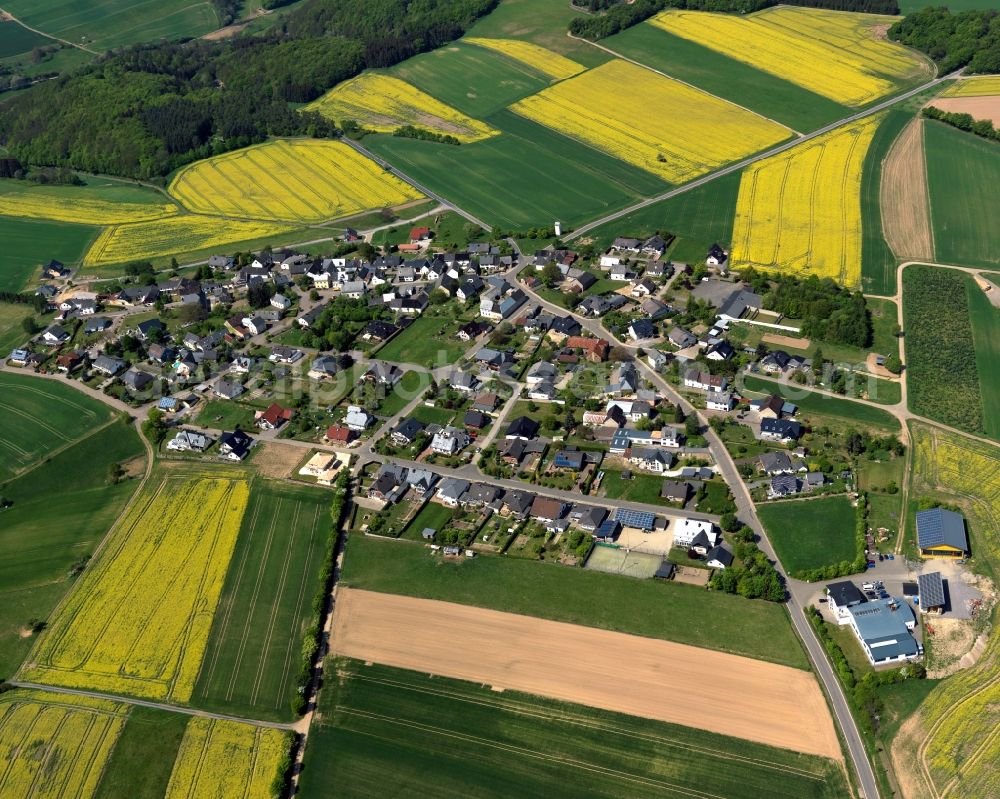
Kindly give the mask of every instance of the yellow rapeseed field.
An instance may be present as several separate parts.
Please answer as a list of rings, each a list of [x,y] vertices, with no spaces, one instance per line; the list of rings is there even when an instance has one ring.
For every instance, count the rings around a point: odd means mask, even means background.
[[[7,216],[44,219],[73,223],[102,225],[150,221],[176,214],[179,210],[176,205],[168,201],[147,203],[119,202],[98,198],[88,194],[84,191],[75,192],[67,187],[28,186],[13,191],[6,185],[0,195],[0,215]]]
[[[125,723],[127,707],[119,703],[81,697],[62,696],[40,691],[17,690],[0,695],[0,796],[21,799],[56,797],[63,799],[91,799],[95,794],[104,768]]]
[[[946,795],[945,786],[960,777],[954,796],[983,797],[1000,795],[1000,774],[996,768],[1000,751],[997,709],[1000,705],[1000,627],[993,626],[986,649],[975,666],[958,672],[944,680],[919,707],[918,724],[907,744],[922,752],[921,759],[935,785],[934,795]],[[911,498],[937,494],[942,500],[960,505],[973,535],[973,550],[979,563],[991,565],[995,574],[1000,562],[1000,449],[940,429],[922,425],[913,425],[913,486]],[[894,757],[912,758],[912,750],[904,753],[894,751]],[[918,778],[924,769],[916,769]]]
[[[825,97],[849,106],[865,105],[894,92],[909,79],[929,74],[929,65],[902,46],[876,37],[873,26],[886,23],[887,17],[802,8],[780,7],[743,17],[694,11],[664,11],[649,21],[653,25],[789,81]]]
[[[559,83],[510,107],[515,112],[655,174],[672,183],[683,183],[725,164],[778,143],[792,135],[787,128],[697,89],[625,61],[615,60]]]
[[[289,747],[286,734],[278,730],[260,728],[236,722],[193,717],[188,723],[170,778],[164,799],[200,799],[204,797],[240,797],[244,799],[271,799],[270,785],[277,773],[280,761]]]
[[[500,132],[485,123],[467,116],[399,78],[377,73],[369,72],[340,84],[303,109],[309,111],[316,111],[337,123],[352,119],[363,127],[379,132],[391,132],[400,127],[409,125],[453,136],[462,142],[474,142],[496,135]]]
[[[343,142],[323,140],[275,140],[194,163],[179,172],[169,187],[169,193],[194,212],[259,220],[273,220],[308,223],[346,216],[366,210],[398,205],[423,196],[418,192]]]
[[[838,129],[747,167],[742,174],[734,224],[732,254],[733,265],[830,277],[847,287],[860,285],[862,224],[860,191],[863,162],[875,131],[884,115],[875,115]]]
[[[211,625],[248,498],[248,483],[243,480],[166,477],[158,484],[154,495],[141,495],[115,529],[96,564],[90,566],[32,654],[23,671],[26,680],[180,702],[190,699],[209,637]]]
[[[943,97],[986,96],[1000,95],[1000,76],[983,76],[957,80],[939,96]]]
[[[566,79],[584,71],[585,67],[568,58],[538,45],[524,41],[512,39],[498,39],[474,37],[467,37],[463,41],[499,52],[508,57],[524,64],[556,80]]]

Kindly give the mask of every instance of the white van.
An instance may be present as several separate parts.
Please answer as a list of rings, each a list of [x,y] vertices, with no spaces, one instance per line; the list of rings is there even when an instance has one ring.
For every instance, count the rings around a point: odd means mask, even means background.
[[[875,590],[875,586],[872,582],[867,582],[862,584],[862,590],[867,591],[871,591]]]

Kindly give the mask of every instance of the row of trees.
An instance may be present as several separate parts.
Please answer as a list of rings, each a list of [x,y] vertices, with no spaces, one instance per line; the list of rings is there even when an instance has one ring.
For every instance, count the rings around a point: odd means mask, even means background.
[[[924,117],[940,121],[964,131],[970,132],[980,137],[995,141],[1000,141],[1000,133],[989,119],[976,119],[968,113],[959,113],[943,111],[933,106],[928,106],[923,109],[922,113]]]
[[[786,594],[784,585],[774,566],[757,544],[754,533],[749,527],[743,526],[734,534],[737,540],[734,553],[742,565],[734,565],[726,569],[715,571],[709,583],[712,588],[751,599],[760,598],[775,602],[784,602]]]
[[[889,38],[920,50],[936,61],[942,74],[964,66],[968,67],[968,72],[981,73],[1000,73],[1000,16],[996,10],[972,10],[953,13],[946,7],[928,7],[912,13],[890,27],[887,34]]]
[[[479,17],[493,9],[498,0],[309,0],[267,32],[220,41],[173,42],[139,45],[105,55],[77,73],[39,85],[29,95],[15,98],[0,108],[0,138],[18,161],[147,179],[161,177],[186,163],[260,141],[269,136],[302,135],[324,137],[338,135],[334,124],[318,114],[297,111],[288,104],[310,102],[341,81],[368,67],[384,67],[457,38]]]

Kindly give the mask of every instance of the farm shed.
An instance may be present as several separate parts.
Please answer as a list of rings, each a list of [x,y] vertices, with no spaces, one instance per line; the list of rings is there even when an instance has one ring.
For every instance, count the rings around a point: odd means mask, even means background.
[[[917,539],[921,555],[925,558],[941,557],[962,558],[968,553],[968,540],[966,535],[964,518],[961,514],[942,508],[933,508],[917,512],[916,517]]]
[[[919,605],[922,612],[927,613],[942,613],[946,604],[942,578],[939,572],[918,575],[918,583]]]

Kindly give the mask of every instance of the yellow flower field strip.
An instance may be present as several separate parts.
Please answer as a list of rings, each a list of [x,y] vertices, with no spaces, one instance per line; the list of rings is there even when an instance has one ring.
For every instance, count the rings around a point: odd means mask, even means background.
[[[896,91],[900,82],[924,69],[924,64],[902,46],[885,40],[876,39],[870,28],[873,19],[870,15],[848,14],[821,10],[782,7],[744,17],[693,11],[665,11],[650,20],[650,24],[791,82],[830,99],[851,106],[862,106]]]
[[[112,542],[96,566],[89,570],[41,642],[26,675],[34,681],[183,702],[189,700],[206,647],[212,621],[250,492],[246,480],[166,480],[149,503],[138,503],[113,534]]]
[[[410,125],[454,136],[462,142],[470,143],[494,136],[500,132],[486,123],[469,117],[401,79],[383,74],[368,72],[342,83],[303,109],[309,111],[316,111],[337,123],[352,119],[364,127],[379,132],[391,132],[402,126]]]
[[[884,115],[876,115],[831,132],[752,165],[742,172],[734,226],[732,258],[734,265],[828,277],[848,286],[860,285],[862,221],[860,191],[863,164],[869,145]]]
[[[555,80],[562,80],[583,72],[585,67],[566,57],[533,43],[512,39],[499,39],[475,37],[467,37],[462,41],[492,50],[528,66]]]
[[[307,223],[319,222],[375,208],[397,205],[422,197],[420,193],[344,143],[332,141],[297,140],[270,142],[196,163],[181,171],[172,182],[169,191],[188,208],[195,212],[247,218]]]
[[[245,799],[270,799],[270,786],[287,747],[285,735],[278,730],[257,728],[247,724],[194,717],[188,723],[168,785],[164,799],[198,799],[202,797],[241,797]]]
[[[655,174],[672,183],[683,183],[725,164],[783,141],[792,134],[787,128],[707,93],[628,62],[616,60],[559,83],[510,107],[515,112]]]
[[[16,691],[0,699],[0,797],[24,797],[58,796],[62,799],[92,799],[106,764],[125,723],[126,706],[116,703],[56,696],[34,691]]]
[[[141,224],[115,226],[104,229],[86,253],[83,265],[89,267],[121,263],[238,244],[291,232],[296,229],[296,225],[274,222],[248,222],[206,216],[185,214],[180,216]]]
[[[32,188],[17,192],[0,192],[0,215],[16,217],[44,219],[72,223],[101,225],[149,221],[170,216],[180,211],[175,204],[167,202],[143,204],[112,201],[75,196],[67,192],[62,194],[46,193]]]
[[[985,76],[957,80],[939,96],[943,97],[984,96],[1000,95],[1000,76]]]
[[[994,795],[998,780],[995,767],[997,746],[996,708],[1000,703],[1000,628],[994,626],[985,652],[976,665],[951,676],[933,691],[920,707],[922,728],[927,730],[940,721],[928,743],[926,757],[939,790],[961,771],[963,789],[971,796]],[[1000,455],[996,449],[941,430],[915,425],[913,435],[915,490],[940,491],[961,501],[972,525],[980,534],[975,542],[980,558],[1000,563],[1000,540],[995,533],[1000,527]]]

